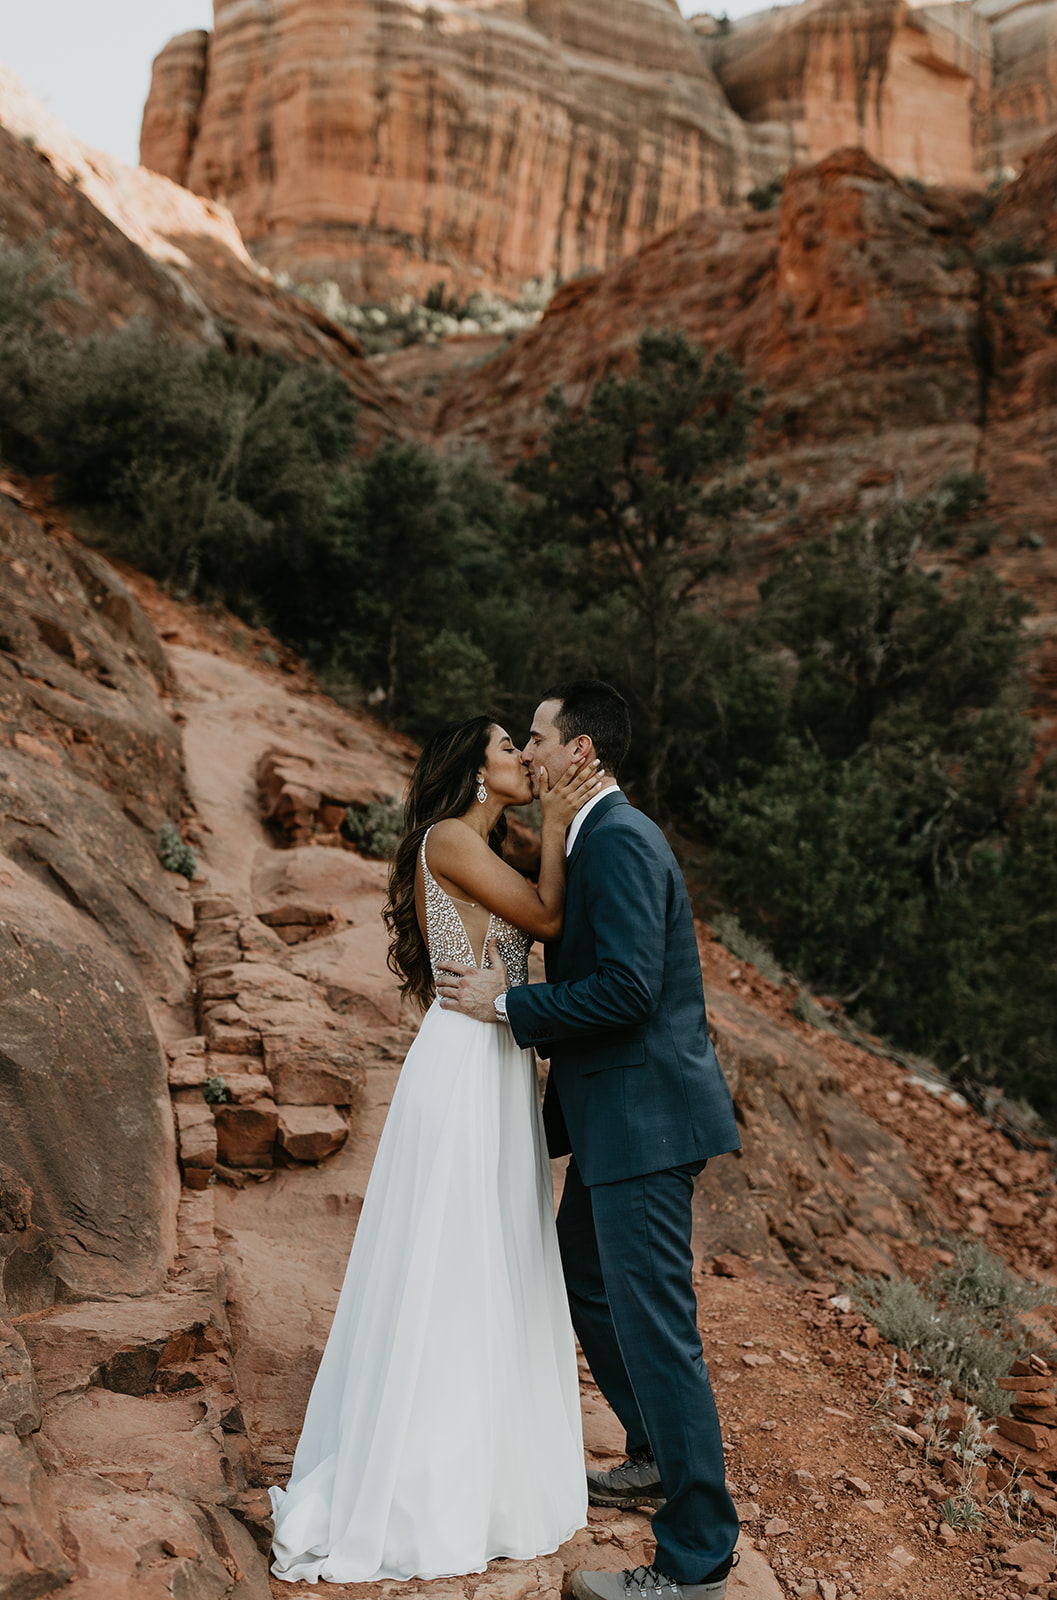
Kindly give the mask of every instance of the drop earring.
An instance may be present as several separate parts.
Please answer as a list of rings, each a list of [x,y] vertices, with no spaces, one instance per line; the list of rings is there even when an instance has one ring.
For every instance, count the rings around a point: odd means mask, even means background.
[[[483,777],[479,778],[476,793],[476,797],[479,803],[483,804],[487,801],[488,795],[484,782]]]

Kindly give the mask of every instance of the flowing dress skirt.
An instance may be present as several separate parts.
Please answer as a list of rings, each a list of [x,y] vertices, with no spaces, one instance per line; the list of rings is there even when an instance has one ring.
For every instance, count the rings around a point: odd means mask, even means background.
[[[532,1053],[518,1048],[507,1027],[481,1024],[433,1004],[405,1060],[376,1156],[332,1328],[311,1394],[288,1489],[271,1489],[275,1521],[272,1572],[286,1580],[347,1582],[438,1577],[481,1571],[493,1557],[524,1559],[553,1551],[586,1522],[586,1492],[575,1349],[554,1225],[551,1180]]]

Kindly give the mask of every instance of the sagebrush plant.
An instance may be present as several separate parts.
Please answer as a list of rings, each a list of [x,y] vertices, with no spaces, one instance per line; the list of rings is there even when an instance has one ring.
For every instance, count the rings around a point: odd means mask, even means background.
[[[205,1100],[211,1104],[223,1104],[230,1103],[232,1099],[231,1093],[223,1076],[216,1074],[206,1080],[203,1092]]]
[[[197,856],[193,847],[185,843],[175,825],[168,821],[162,824],[159,835],[158,859],[166,870],[178,873],[190,880],[194,878],[197,871]]]
[[[744,930],[736,917],[728,913],[721,913],[712,921],[713,934],[729,953],[739,960],[751,963],[761,975],[776,984],[781,984],[784,976],[782,969],[765,943]]]
[[[377,859],[392,859],[404,828],[404,809],[401,803],[390,800],[374,802],[364,807],[350,805],[346,810],[342,832],[364,856]]]
[[[1039,1346],[1016,1314],[1052,1300],[1052,1290],[1019,1279],[978,1241],[960,1242],[955,1246],[953,1266],[935,1270],[922,1285],[908,1278],[889,1279],[858,1276],[851,1287],[852,1298],[888,1341],[907,1352],[920,1370],[944,1381],[986,1415],[1008,1415],[1011,1397],[997,1382],[1009,1376],[1012,1365]],[[933,1426],[943,1426],[937,1412]]]

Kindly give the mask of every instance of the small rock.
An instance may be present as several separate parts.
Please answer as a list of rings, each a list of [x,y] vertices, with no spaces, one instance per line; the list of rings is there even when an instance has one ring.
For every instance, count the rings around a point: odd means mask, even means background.
[[[884,1513],[886,1509],[886,1504],[883,1500],[877,1499],[867,1499],[863,1502],[865,1509],[876,1515],[880,1515]]]
[[[203,1036],[193,1036],[179,1039],[170,1043],[165,1046],[166,1053],[171,1061],[185,1056],[202,1055],[206,1054],[207,1042]]]
[[[764,1536],[769,1539],[780,1537],[793,1531],[791,1525],[783,1519],[777,1516],[771,1518],[764,1526]]]
[[[738,1255],[731,1253],[726,1253],[713,1256],[711,1268],[713,1275],[730,1278],[750,1278],[755,1276],[755,1269],[751,1263]]]
[[[806,1490],[814,1487],[816,1482],[814,1475],[808,1470],[801,1468],[792,1468],[787,1476],[787,1482],[792,1489]]]
[[[772,1431],[776,1429],[778,1424],[776,1420],[765,1420],[760,1423],[759,1427],[761,1431]]]
[[[744,1354],[741,1358],[743,1364],[751,1368],[773,1365],[775,1364],[771,1356],[764,1354]]]
[[[945,1520],[941,1519],[937,1531],[937,1537],[939,1542],[951,1548],[958,1543],[958,1537],[956,1532],[952,1526]]]
[[[736,1507],[739,1523],[744,1524],[752,1523],[758,1520],[762,1514],[761,1509],[757,1503],[752,1500],[748,1501],[736,1502]]]
[[[186,1104],[176,1103],[173,1107],[177,1130],[180,1162],[186,1176],[188,1169],[201,1169],[208,1173],[215,1163],[217,1155],[217,1135],[212,1112],[205,1102]]]
[[[218,1106],[215,1111],[218,1159],[232,1168],[269,1167],[273,1162],[273,1148],[279,1125],[279,1115],[275,1104],[271,1099],[262,1098],[248,1104]]]
[[[236,915],[238,911],[238,907],[230,897],[225,895],[208,895],[195,899],[194,906],[197,921],[202,922],[215,920]]]
[[[186,1560],[197,1560],[199,1553],[196,1546],[166,1538],[162,1542],[163,1553],[171,1558]]]
[[[1049,1441],[1049,1433],[1047,1429],[1036,1424],[1022,1421],[1013,1417],[1003,1416],[997,1419],[998,1432],[1003,1437],[1031,1452],[1046,1452]]]
[[[888,1554],[888,1560],[894,1565],[900,1568],[906,1569],[913,1565],[917,1558],[901,1545],[896,1545]]]
[[[843,1477],[845,1484],[852,1488],[864,1498],[869,1497],[872,1492],[871,1487],[866,1481],[854,1476],[844,1474]]]
[[[296,1161],[319,1162],[342,1148],[348,1138],[349,1128],[343,1117],[331,1106],[279,1105],[278,1144]]]
[[[1037,1538],[1033,1538],[1011,1546],[1000,1555],[1001,1562],[1004,1566],[1017,1569],[1022,1572],[1037,1574],[1039,1582],[1052,1577],[1057,1570],[1057,1557],[1048,1544]]]

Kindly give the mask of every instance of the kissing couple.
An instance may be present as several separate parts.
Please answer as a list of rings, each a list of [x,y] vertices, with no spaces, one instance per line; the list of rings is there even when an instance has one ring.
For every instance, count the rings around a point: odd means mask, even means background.
[[[661,830],[628,802],[616,780],[631,741],[628,706],[612,686],[581,679],[548,691],[537,709],[524,750],[485,715],[442,729],[427,742],[409,783],[404,829],[389,876],[390,963],[406,995],[428,1010],[405,1060],[378,1148],[334,1320],[312,1391],[287,1490],[274,1489],[273,1573],[283,1579],[340,1583],[437,1578],[483,1571],[490,1560],[551,1554],[586,1523],[587,1505],[653,1508],[654,1564],[623,1572],[576,1571],[570,1584],[576,1600],[723,1600],[739,1519],[726,1487],[720,1429],[698,1331],[692,1278],[691,1205],[695,1178],[710,1157],[739,1147],[731,1100],[708,1035],[699,959],[687,887]],[[627,1433],[627,1461],[608,1472],[585,1473],[574,1330],[594,1378]],[[536,795],[542,808],[540,877],[534,885],[502,860],[506,812]],[[534,939],[545,942],[546,982],[528,984],[527,951]],[[555,1224],[549,1154],[570,1158]],[[533,1050],[551,1062],[541,1109]]]

